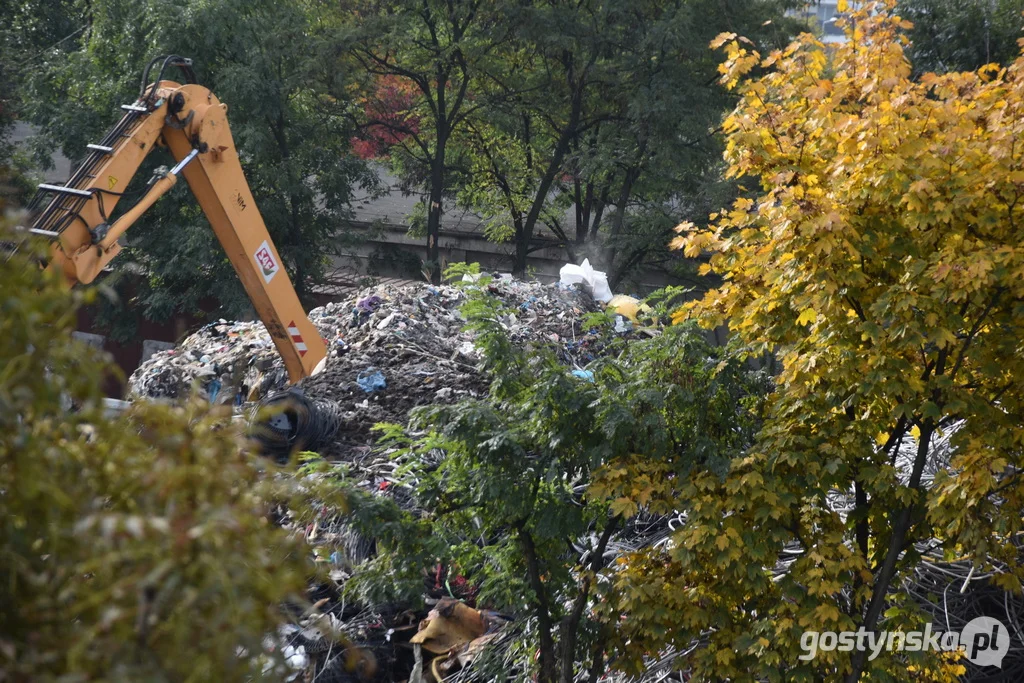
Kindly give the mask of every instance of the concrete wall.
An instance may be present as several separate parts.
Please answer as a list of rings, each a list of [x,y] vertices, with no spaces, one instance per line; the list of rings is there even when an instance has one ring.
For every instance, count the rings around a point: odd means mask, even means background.
[[[422,279],[421,264],[426,258],[426,238],[409,236],[407,226],[390,224],[384,225],[355,220],[347,225],[362,240],[358,246],[344,248],[334,261],[339,273],[355,278],[364,275],[413,279]],[[510,272],[514,262],[514,245],[510,243],[495,243],[486,239],[481,231],[443,229],[439,241],[442,263],[479,263],[483,269],[499,272]],[[553,238],[534,238],[535,250],[531,252],[528,265],[531,275],[541,282],[552,282],[558,279],[559,271],[568,259],[566,251]],[[645,294],[665,286],[680,283],[662,270],[646,269],[635,275],[637,294]],[[592,248],[585,245],[577,252],[577,262],[589,257],[595,269],[602,270],[603,264]]]

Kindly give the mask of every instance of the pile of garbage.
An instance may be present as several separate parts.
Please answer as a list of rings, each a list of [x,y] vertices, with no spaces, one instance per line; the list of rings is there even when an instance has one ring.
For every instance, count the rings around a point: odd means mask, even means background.
[[[201,397],[214,404],[239,404],[257,399],[276,386],[283,385],[287,378],[283,364],[262,322],[229,322],[222,319],[205,326],[187,338],[174,349],[155,353],[134,371],[128,381],[128,399],[184,399],[195,389]]]
[[[436,286],[425,284],[371,287],[346,300],[313,309],[308,315],[328,345],[328,357],[323,371],[296,384],[311,398],[334,401],[341,407],[341,424],[334,442],[320,450],[327,457],[352,456],[369,450],[372,444],[371,427],[378,422],[404,422],[411,408],[432,403],[449,403],[486,393],[488,383],[479,370],[481,357],[459,311],[467,296],[463,289],[449,285]],[[198,330],[173,350],[156,353],[133,373],[129,380],[129,398],[178,399],[195,390],[212,403],[242,408],[286,387],[288,375],[263,323],[218,321]],[[525,344],[540,340],[556,343],[566,364],[580,366],[592,359],[591,339],[582,329],[583,315],[602,308],[590,293],[572,285],[525,282],[505,276],[490,280],[485,289],[512,311],[500,321],[515,342]]]
[[[245,417],[261,406],[288,404],[291,417],[317,423],[303,430],[304,445],[330,460],[344,461],[345,476],[363,490],[392,499],[406,511],[416,505],[397,470],[402,464],[374,450],[373,425],[383,422],[406,423],[411,408],[486,395],[489,381],[482,370],[482,356],[460,310],[469,295],[462,287],[424,284],[372,286],[345,300],[313,309],[308,316],[328,346],[325,369],[289,388],[284,365],[262,323],[220,321],[204,326],[173,350],[156,353],[129,378],[130,398],[177,399],[197,392],[212,403],[233,406]],[[318,562],[329,567],[329,580],[311,587],[312,608],[299,614],[277,634],[276,641],[291,673],[283,679],[334,682],[401,680],[424,683],[465,673],[479,656],[513,657],[510,646],[520,624],[507,616],[474,607],[474,588],[450,568],[439,565],[425,579],[426,612],[403,605],[365,605],[343,597],[346,584],[360,565],[376,553],[375,540],[359,535],[344,516],[333,511],[309,523],[284,516],[279,523],[305,536]],[[584,316],[610,305],[623,311],[614,328],[621,333],[630,333],[639,303],[633,299],[614,303],[603,276],[586,265],[568,267],[562,282],[549,285],[499,276],[487,281],[467,275],[468,287],[478,287],[501,302],[506,312],[499,321],[513,342],[524,347],[537,342],[555,348],[560,360],[584,378],[587,364],[602,352],[602,338],[585,329]],[[287,421],[267,423],[271,439],[289,434]],[[281,452],[294,450],[289,440]]]

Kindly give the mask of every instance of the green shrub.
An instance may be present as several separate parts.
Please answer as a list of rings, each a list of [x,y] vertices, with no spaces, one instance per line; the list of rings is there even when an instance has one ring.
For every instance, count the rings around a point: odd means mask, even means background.
[[[14,680],[232,681],[258,679],[270,661],[263,653],[265,638],[279,622],[281,602],[301,595],[310,566],[303,541],[268,520],[269,501],[290,494],[242,453],[240,433],[229,421],[197,403],[176,407],[140,404],[118,418],[104,417],[100,382],[107,365],[102,355],[71,339],[76,308],[94,292],[78,289],[70,292],[32,262],[45,253],[34,245],[24,245],[0,270],[0,670]],[[0,240],[15,239],[6,228]]]

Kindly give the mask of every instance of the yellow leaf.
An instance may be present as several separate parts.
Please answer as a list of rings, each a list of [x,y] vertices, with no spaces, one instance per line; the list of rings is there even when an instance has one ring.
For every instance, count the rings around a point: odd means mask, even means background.
[[[724,32],[719,34],[711,41],[710,46],[713,49],[717,49],[728,41],[737,38],[735,33]]]
[[[797,325],[807,325],[816,322],[817,318],[817,315],[814,309],[808,308],[801,312],[797,320]]]
[[[620,497],[611,502],[609,506],[613,514],[620,515],[626,518],[631,517],[636,513],[637,507],[633,501],[625,497]]]
[[[935,267],[935,271],[932,275],[932,277],[937,283],[942,281],[952,268],[954,267],[947,263],[940,263]]]

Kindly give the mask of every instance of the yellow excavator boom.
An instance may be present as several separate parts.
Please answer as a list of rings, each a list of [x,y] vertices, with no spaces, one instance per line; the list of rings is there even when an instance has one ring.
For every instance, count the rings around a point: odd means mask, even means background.
[[[303,309],[248,186],[227,121],[227,107],[209,89],[194,83],[181,84],[161,78],[167,66],[179,66],[191,77],[191,60],[173,56],[164,58],[159,77],[144,87],[138,101],[121,107],[127,113],[99,144],[89,145],[89,154],[65,185],[40,185],[40,192],[53,196],[34,220],[30,231],[52,239],[49,267],[60,270],[70,284],[92,282],[121,249],[118,240],[183,174],[283,359],[291,382],[313,374],[326,356],[325,344]],[[111,224],[109,218],[145,157],[157,146],[166,146],[177,163],[172,169],[159,171],[144,197]],[[147,82],[154,60],[147,69],[142,82]]]

